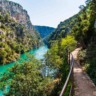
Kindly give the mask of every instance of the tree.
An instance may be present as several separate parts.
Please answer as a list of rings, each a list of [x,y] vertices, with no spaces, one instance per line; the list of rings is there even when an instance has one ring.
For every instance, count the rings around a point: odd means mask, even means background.
[[[3,85],[7,86],[5,85],[9,84],[10,88],[9,92],[4,95],[7,96],[40,96],[38,95],[43,96],[48,96],[47,93],[46,94],[48,84],[52,81],[49,77],[43,78],[42,74],[41,73],[41,66],[40,61],[36,60],[33,56],[28,56],[28,60],[27,58],[25,62],[22,63],[24,64],[17,64],[11,69],[10,70],[9,74],[8,74],[4,76],[3,77],[1,80],[2,84],[3,83],[6,81],[7,82]]]

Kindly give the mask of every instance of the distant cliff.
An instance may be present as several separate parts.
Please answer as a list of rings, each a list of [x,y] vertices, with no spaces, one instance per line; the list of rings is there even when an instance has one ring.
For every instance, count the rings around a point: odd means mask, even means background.
[[[41,37],[44,38],[46,37],[55,30],[55,28],[46,26],[34,26],[37,31],[39,32]]]
[[[31,23],[29,15],[28,16],[27,11],[22,8],[22,6],[16,3],[10,1],[4,0],[0,0],[0,64],[7,63],[11,61],[13,61],[17,58],[18,58],[20,54],[25,52],[31,49],[39,47],[39,42],[40,38],[39,33],[36,32],[32,24]]]
[[[77,17],[76,19],[77,15],[75,15],[73,16],[72,17],[68,19],[63,21],[64,22],[60,22],[60,23],[54,32],[51,34],[50,35],[47,39],[49,40],[47,41],[52,40],[59,40],[57,39],[66,37],[66,35],[70,33],[72,28],[75,24]]]
[[[11,1],[5,0],[0,0],[0,11],[2,11],[2,13],[6,13],[5,12],[9,13],[11,17],[14,17],[12,18],[20,23],[21,24],[25,26],[23,27],[27,28],[25,29],[29,31],[28,32],[32,34],[32,36],[37,38],[38,37],[36,32],[35,32],[32,24],[30,20],[30,18],[26,10],[24,10],[22,6],[18,4]]]

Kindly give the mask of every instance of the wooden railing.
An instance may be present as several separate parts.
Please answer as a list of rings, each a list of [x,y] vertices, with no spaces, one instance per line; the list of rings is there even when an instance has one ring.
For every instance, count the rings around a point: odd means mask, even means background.
[[[74,94],[74,90],[73,77],[73,70],[74,62],[74,58],[72,54],[70,54],[69,57],[70,70],[69,72],[66,80],[61,92],[59,96],[64,96],[64,95],[66,91],[67,86],[68,88],[69,80],[71,82],[71,86],[69,94],[69,96],[73,96]]]

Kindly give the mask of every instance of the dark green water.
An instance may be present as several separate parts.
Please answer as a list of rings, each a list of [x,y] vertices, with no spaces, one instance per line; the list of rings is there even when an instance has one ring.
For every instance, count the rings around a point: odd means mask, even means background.
[[[44,58],[44,54],[47,52],[48,48],[47,46],[41,46],[40,48],[33,50],[29,50],[31,51],[27,52],[33,55],[38,59],[43,59]],[[8,71],[8,69],[15,65],[16,62],[13,62],[5,65],[1,65],[0,68],[0,74],[3,74],[3,73]],[[20,56],[20,59],[25,60],[26,56],[27,55],[23,54]],[[0,91],[0,96],[4,96],[2,91]],[[22,61],[18,60],[16,61],[20,62]],[[1,76],[3,75],[0,75]]]

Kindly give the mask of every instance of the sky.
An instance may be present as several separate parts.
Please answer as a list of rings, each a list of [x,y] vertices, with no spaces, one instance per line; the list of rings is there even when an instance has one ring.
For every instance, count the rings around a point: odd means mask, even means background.
[[[77,14],[78,13],[80,9],[79,8],[80,5],[84,5],[86,0],[11,0],[9,1],[13,1],[17,3],[18,3],[23,6],[24,9],[26,9],[30,17],[31,21],[33,25],[42,25],[54,27],[56,28],[59,23],[67,19],[75,14]]]

